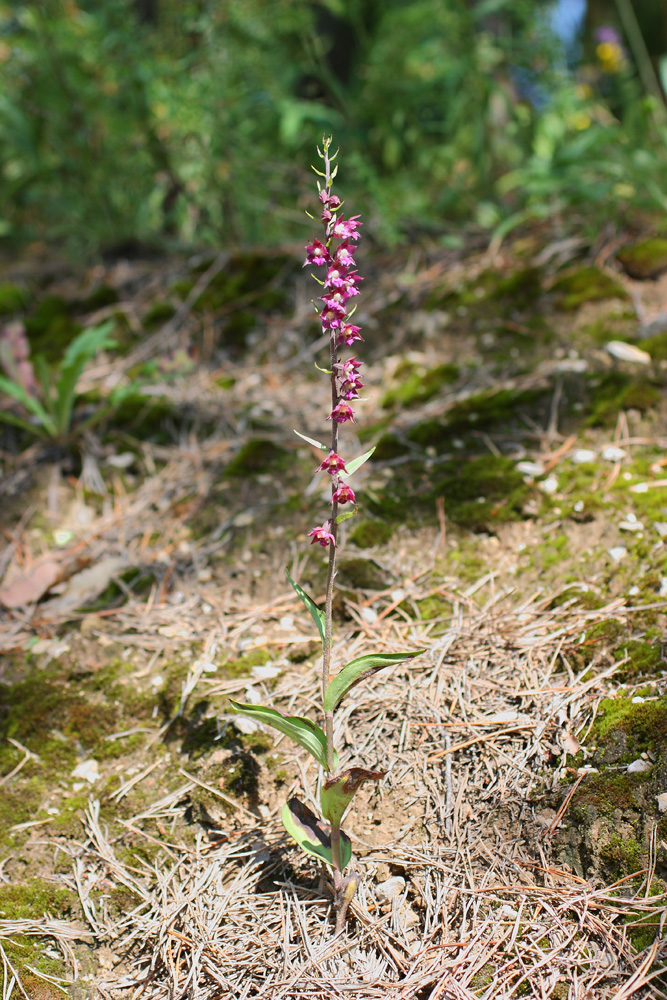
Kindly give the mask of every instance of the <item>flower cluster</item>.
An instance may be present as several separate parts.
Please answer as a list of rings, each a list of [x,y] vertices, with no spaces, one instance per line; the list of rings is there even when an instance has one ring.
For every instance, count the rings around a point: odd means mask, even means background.
[[[331,190],[333,178],[327,140],[322,155],[325,164],[324,185],[318,193],[322,207],[321,220],[324,227],[324,240],[316,239],[306,247],[307,254],[304,266],[326,267],[326,272],[319,298],[322,304],[318,310],[323,332],[329,334],[330,347],[333,408],[327,419],[332,422],[332,446],[329,453],[316,471],[328,472],[332,480],[332,516],[321,526],[314,528],[309,534],[313,544],[318,543],[324,547],[336,544],[336,505],[355,502],[354,492],[339,476],[346,471],[344,460],[337,453],[338,425],[355,421],[354,411],[349,402],[360,398],[359,391],[365,386],[360,373],[361,363],[356,356],[341,361],[338,353],[341,348],[348,347],[363,339],[360,335],[360,327],[350,322],[352,313],[348,311],[348,303],[360,293],[359,283],[363,280],[356,269],[354,257],[361,224],[358,216],[345,219],[340,214],[342,202]]]

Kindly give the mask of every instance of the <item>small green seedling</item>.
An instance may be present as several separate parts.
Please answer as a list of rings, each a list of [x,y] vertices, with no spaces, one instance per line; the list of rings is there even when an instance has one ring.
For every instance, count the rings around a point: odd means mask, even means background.
[[[18,402],[23,412],[19,414],[5,408],[0,409],[0,420],[40,437],[47,438],[62,443],[71,436],[75,403],[80,393],[77,387],[85,365],[101,351],[115,346],[115,342],[110,335],[114,321],[108,321],[97,326],[84,330],[69,344],[59,365],[53,368],[41,354],[30,359],[27,341],[21,323],[12,323],[4,329],[0,338],[0,364],[7,374],[0,376],[0,391]],[[128,388],[122,387],[117,390],[87,418],[76,425],[77,433],[92,428],[119,405]]]
[[[351,323],[346,303],[359,293],[360,280],[353,257],[359,235],[359,217],[344,219],[338,214],[343,203],[330,191],[338,168],[331,169],[336,155],[328,156],[332,138],[325,138],[319,154],[324,163],[324,171],[315,171],[324,182],[317,181],[325,236],[324,241],[315,240],[308,246],[305,265],[326,266],[326,277],[319,298],[323,305],[316,308],[329,343],[330,367],[324,370],[330,375],[332,407],[330,448],[298,432],[300,437],[327,454],[317,470],[331,477],[331,515],[322,525],[310,530],[308,537],[329,551],[325,607],[321,608],[287,572],[288,580],[314,621],[322,644],[322,712],[325,729],[303,716],[286,716],[274,709],[231,701],[234,710],[283,733],[309,752],[326,773],[320,795],[321,819],[295,797],[284,804],[281,819],[287,831],[304,851],[320,860],[333,871],[333,890],[337,934],[344,929],[347,911],[359,883],[355,871],[347,870],[352,856],[351,842],[341,829],[342,817],[358,789],[366,782],[378,782],[386,772],[362,767],[340,768],[339,755],[334,746],[334,713],[351,688],[383,669],[418,656],[421,651],[369,654],[353,659],[331,678],[332,640],[332,608],[339,524],[351,514],[338,512],[341,505],[356,503],[355,493],[346,480],[371,456],[373,450],[346,462],[338,453],[339,425],[355,419],[350,400],[359,399],[359,390],[363,385],[356,356],[343,360],[339,355],[340,350],[362,340],[359,327]]]

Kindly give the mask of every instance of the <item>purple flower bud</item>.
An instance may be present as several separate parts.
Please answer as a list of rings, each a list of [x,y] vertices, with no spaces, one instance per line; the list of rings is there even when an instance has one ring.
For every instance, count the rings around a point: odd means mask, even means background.
[[[354,492],[351,487],[344,483],[343,482],[332,495],[332,503],[344,504],[350,501],[354,504],[356,501]]]
[[[326,521],[323,525],[313,529],[307,536],[312,538],[311,544],[318,542],[321,546],[326,547],[330,544],[336,545],[333,534],[329,531],[327,526],[332,522]]]
[[[343,423],[347,421],[355,422],[354,417],[354,413],[351,407],[346,402],[340,402],[332,411],[330,415],[327,419],[331,420],[332,419],[339,423]]]
[[[321,464],[316,471],[325,471],[332,475],[340,471],[345,472],[347,471],[343,460],[339,455],[332,451],[330,451],[329,455]]]

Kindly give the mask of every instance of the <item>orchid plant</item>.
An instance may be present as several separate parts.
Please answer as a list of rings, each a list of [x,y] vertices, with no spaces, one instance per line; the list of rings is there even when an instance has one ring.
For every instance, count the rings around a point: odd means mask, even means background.
[[[316,171],[324,238],[308,244],[305,265],[326,268],[325,280],[316,279],[322,288],[316,308],[329,343],[330,368],[320,369],[329,375],[331,394],[331,437],[329,447],[296,431],[297,435],[326,454],[316,471],[331,477],[330,517],[308,533],[312,543],[328,549],[328,569],[324,609],[317,604],[287,572],[287,578],[314,621],[322,643],[322,710],[324,729],[306,717],[284,715],[275,709],[231,701],[234,710],[281,732],[309,751],[325,772],[320,795],[322,819],[296,798],[291,798],[281,810],[284,827],[305,852],[316,857],[332,870],[337,934],[344,929],[347,910],[357,888],[358,876],[349,866],[352,854],[350,838],[341,830],[341,820],[356,791],[366,782],[380,781],[386,772],[358,766],[342,770],[334,743],[334,712],[352,687],[382,669],[417,656],[422,651],[368,654],[351,660],[332,677],[332,613],[339,524],[352,514],[338,508],[356,504],[355,492],[346,480],[372,455],[372,450],[349,461],[338,453],[339,426],[355,419],[351,402],[360,399],[359,390],[364,386],[360,372],[362,362],[355,356],[342,359],[341,351],[362,340],[359,327],[351,322],[355,309],[348,311],[348,302],[359,294],[360,277],[354,259],[361,224],[358,216],[343,219],[341,198],[331,193],[338,166],[333,165],[337,152],[330,156],[331,137],[325,137],[319,154],[325,169]]]

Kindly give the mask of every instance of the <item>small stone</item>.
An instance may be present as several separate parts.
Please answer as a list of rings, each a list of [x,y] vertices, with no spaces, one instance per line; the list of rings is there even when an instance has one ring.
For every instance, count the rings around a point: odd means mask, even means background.
[[[619,360],[633,363],[646,364],[650,364],[651,358],[648,353],[630,344],[620,341],[611,341],[606,344],[606,349],[609,354]]]
[[[667,597],[667,577],[662,577],[660,581],[659,596],[662,597]]]
[[[625,520],[619,523],[619,527],[621,530],[633,532],[639,532],[644,530],[644,526],[643,522],[639,521],[634,514],[628,514]]]
[[[363,619],[367,622],[371,624],[377,621],[378,617],[378,614],[376,610],[370,607],[365,607],[361,609],[361,615]]]
[[[259,723],[252,719],[241,715],[235,715],[233,722],[235,728],[245,735],[249,735],[256,732],[260,728]]]
[[[607,551],[614,562],[619,562],[625,557],[627,553],[627,549],[622,546],[616,546]]]
[[[278,676],[281,671],[279,667],[268,664],[263,665],[257,665],[252,667],[251,671],[252,677],[258,680],[263,680],[272,679]]]
[[[542,462],[524,461],[518,462],[516,467],[518,472],[527,477],[534,478],[544,474],[544,466]]]
[[[616,446],[611,445],[603,450],[601,457],[606,460],[612,462],[619,462],[625,459],[627,456],[626,452],[622,449]]]
[[[627,766],[627,774],[640,773],[646,773],[652,769],[652,764],[648,761],[639,758]]]
[[[400,876],[394,876],[377,885],[376,890],[379,899],[389,901],[398,897],[405,887],[405,879]]]
[[[403,589],[399,588],[393,590],[390,595],[393,602],[399,602],[405,599],[406,593]]]
[[[631,700],[633,704],[643,704],[645,701],[644,697],[638,696],[634,696]]]
[[[638,595],[640,592],[640,588],[636,585],[634,585],[628,589],[628,595],[633,597]]]
[[[574,512],[581,513],[584,509],[584,502],[583,500],[579,500],[574,503],[573,508]]]
[[[81,778],[92,784],[98,780],[100,776],[99,771],[99,766],[97,761],[93,759],[89,759],[77,765],[71,772],[72,777]]]
[[[663,792],[656,797],[658,808],[661,813],[667,812],[667,792]]]
[[[285,631],[293,630],[294,626],[294,621],[293,617],[289,615],[286,615],[281,617],[277,626],[277,629]]]
[[[655,522],[654,526],[658,533],[661,538],[667,537],[667,523],[661,522]]]
[[[555,493],[558,488],[558,481],[555,476],[550,476],[543,481],[539,483],[539,488],[544,492],[548,494]]]
[[[572,461],[577,464],[581,464],[593,462],[596,457],[596,452],[586,449],[577,449],[572,455]]]

